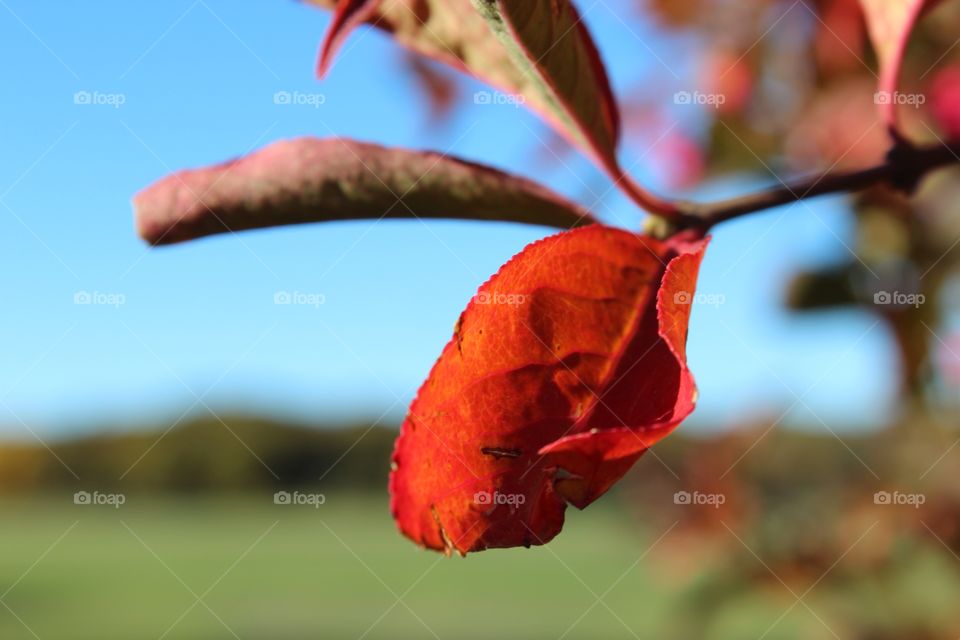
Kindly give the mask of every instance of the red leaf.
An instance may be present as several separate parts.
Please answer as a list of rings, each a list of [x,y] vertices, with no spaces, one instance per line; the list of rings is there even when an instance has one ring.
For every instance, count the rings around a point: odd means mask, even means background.
[[[329,67],[335,47],[360,20],[353,17],[364,16],[367,22],[391,33],[398,42],[420,53],[448,63],[510,93],[520,96],[570,142],[588,155],[614,179],[617,185],[642,206],[653,212],[670,214],[675,207],[640,188],[620,167],[616,155],[619,133],[619,114],[604,67],[595,44],[573,4],[568,0],[526,0],[522,1],[477,0],[477,8],[468,0],[395,0],[390,2],[347,0],[311,0],[315,4],[335,8],[336,13],[322,51],[319,67],[322,73]]]
[[[494,85],[516,94],[523,80],[522,75],[511,62],[508,54],[469,0],[392,0],[388,2],[377,0],[309,0],[311,4],[334,10],[335,14],[322,47],[318,69],[321,76],[329,69],[338,44],[342,42],[357,25],[359,20],[337,20],[337,15],[364,16],[365,22],[392,35],[397,42],[416,52],[438,60],[465,72],[473,74]]]
[[[685,341],[693,291],[706,242],[659,241],[617,229],[593,226],[553,236],[530,245],[481,287],[460,318],[454,334],[413,402],[395,447],[390,483],[392,511],[403,534],[427,548],[464,553],[492,548],[546,543],[561,530],[567,501],[582,509],[602,494],[653,444],[666,435],[693,410],[697,392],[686,364]]]
[[[434,153],[395,149],[344,139],[301,138],[275,143],[245,157],[204,169],[183,171],[170,175],[137,194],[134,201],[138,231],[150,244],[167,244],[222,232],[299,223],[367,218],[402,217],[452,218],[509,221],[568,228],[593,222],[587,211],[537,183],[485,166]]]
[[[379,4],[379,0],[342,0],[337,3],[332,21],[321,48],[317,72],[319,76],[325,75],[332,63],[333,57],[351,31],[371,17]]]
[[[883,120],[892,128],[897,126],[897,111],[896,92],[898,91],[900,70],[907,43],[914,26],[921,13],[936,4],[939,0],[860,0],[867,24],[868,31],[878,59],[879,69],[879,80],[877,100]]]

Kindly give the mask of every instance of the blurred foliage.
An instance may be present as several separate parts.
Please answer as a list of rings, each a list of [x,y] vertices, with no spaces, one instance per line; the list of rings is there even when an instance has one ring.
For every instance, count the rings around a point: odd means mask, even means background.
[[[891,142],[877,115],[875,63],[858,0],[821,0],[797,3],[775,0],[709,3],[674,3],[639,0],[638,5],[671,33],[698,43],[699,90],[727,97],[721,109],[703,109],[708,125],[699,140],[706,174],[718,176],[734,170],[756,172],[777,182],[797,173],[865,167],[881,162]],[[850,305],[876,315],[892,329],[901,363],[901,386],[908,411],[940,407],[930,389],[942,388],[945,378],[956,394],[955,378],[938,366],[937,354],[958,357],[947,345],[957,329],[944,302],[946,284],[957,276],[960,253],[954,250],[960,235],[956,192],[960,185],[960,171],[952,167],[929,177],[912,199],[881,186],[850,198],[856,224],[853,238],[842,239],[845,254],[840,264],[812,265],[793,280],[785,297],[793,310],[810,312]],[[960,111],[960,53],[955,46],[960,9],[956,3],[942,3],[921,20],[905,57],[901,92],[912,100],[900,107],[909,139],[934,144],[958,136],[957,115]],[[922,297],[919,305],[878,303],[885,294]],[[808,215],[801,205],[789,215]]]
[[[102,491],[117,490],[131,491],[146,490],[191,493],[207,491],[232,491],[261,488],[273,490],[322,484],[326,487],[355,487],[385,490],[390,454],[396,433],[393,429],[360,424],[318,429],[261,418],[232,416],[208,417],[187,421],[167,432],[143,430],[100,433],[50,444],[51,450],[32,444],[0,444],[0,494],[89,485]]]

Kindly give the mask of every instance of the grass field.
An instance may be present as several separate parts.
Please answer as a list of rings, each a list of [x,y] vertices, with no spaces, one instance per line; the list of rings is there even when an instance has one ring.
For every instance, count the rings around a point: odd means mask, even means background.
[[[131,496],[123,507],[73,505],[72,498],[5,502],[0,574],[9,590],[3,600],[9,608],[0,614],[0,638],[87,638],[100,640],[142,638],[289,638],[504,637],[560,637],[595,601],[581,579],[600,594],[634,561],[645,536],[633,537],[596,512],[593,524],[583,520],[573,534],[550,549],[504,551],[450,559],[418,549],[396,533],[383,501],[363,496],[329,496],[323,507],[273,505],[271,496],[256,499],[140,500]],[[606,599],[627,625],[643,630],[662,603],[642,571],[634,571]],[[598,605],[566,636],[630,635],[611,613]]]
[[[313,638],[732,638],[833,638],[828,625],[843,634],[830,586],[819,588],[799,605],[783,586],[772,585],[737,597],[695,635],[691,635],[690,585],[670,577],[657,555],[663,544],[643,555],[664,531],[637,530],[635,520],[618,511],[615,499],[569,516],[565,531],[548,547],[487,552],[462,558],[447,558],[418,549],[395,532],[383,499],[336,493],[320,507],[274,505],[271,497],[169,499],[128,497],[123,507],[73,505],[72,495],[4,501],[0,573],[3,585],[0,612],[0,638],[123,640],[150,638],[277,640]],[[868,591],[861,594],[866,615],[881,601]],[[930,585],[921,558],[916,579]]]
[[[609,509],[573,514],[567,531],[548,548],[491,552],[453,559],[420,550],[396,534],[383,501],[366,496],[332,495],[321,508],[274,505],[271,496],[255,499],[206,498],[193,500],[129,499],[121,508],[73,505],[71,496],[5,502],[0,566],[6,609],[0,610],[0,638],[67,638],[99,640],[143,638],[240,638],[251,639],[447,637],[452,638],[526,637],[536,638],[663,637],[670,592],[655,587],[642,562],[631,566],[655,537],[628,529]],[[620,578],[599,605],[593,594],[601,595]]]

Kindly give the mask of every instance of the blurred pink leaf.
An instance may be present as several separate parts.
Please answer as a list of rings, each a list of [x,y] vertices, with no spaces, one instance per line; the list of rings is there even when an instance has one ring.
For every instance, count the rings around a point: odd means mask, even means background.
[[[461,93],[457,78],[449,69],[438,64],[428,58],[410,53],[404,63],[410,71],[426,96],[430,108],[429,122],[432,129],[450,118],[455,104]]]
[[[922,12],[936,4],[940,0],[860,0],[866,19],[868,31],[878,59],[879,69],[879,80],[877,100],[884,121],[891,129],[897,126],[897,112],[896,93],[898,89],[900,69],[908,40],[915,24]]]
[[[940,128],[949,138],[960,139],[960,65],[955,65],[940,70],[933,79],[930,90],[932,95],[932,112]]]
[[[334,56],[348,35],[355,27],[369,19],[375,12],[380,0],[342,0],[336,4],[332,21],[322,45],[318,66],[318,75],[322,76],[326,74]]]
[[[308,137],[274,143],[250,155],[208,168],[176,172],[135,195],[134,203],[138,233],[151,244],[167,244],[223,232],[300,223],[367,218],[450,218],[516,222],[566,228],[594,222],[584,209],[535,182],[491,168],[436,153],[388,148],[341,138],[320,139]]]
[[[439,60],[466,72],[472,72],[497,85],[512,90],[518,75],[510,66],[508,56],[490,32],[484,21],[468,0],[392,0],[388,2],[377,0],[308,0],[310,4],[334,11],[334,15],[320,52],[318,73],[321,77],[329,70],[339,46],[359,24],[365,22],[388,33],[402,45],[416,52]]]

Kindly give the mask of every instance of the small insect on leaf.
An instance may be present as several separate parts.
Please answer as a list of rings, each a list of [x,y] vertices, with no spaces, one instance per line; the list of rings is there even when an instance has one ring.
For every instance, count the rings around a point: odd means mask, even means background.
[[[528,246],[480,288],[461,316],[457,333],[442,353],[410,409],[395,447],[390,483],[392,512],[403,534],[431,549],[464,553],[488,548],[543,544],[561,531],[567,502],[582,509],[608,490],[649,447],[672,431],[694,408],[697,391],[686,363],[685,342],[695,284],[707,241],[675,239],[664,242],[604,226],[592,226],[559,234]]]

